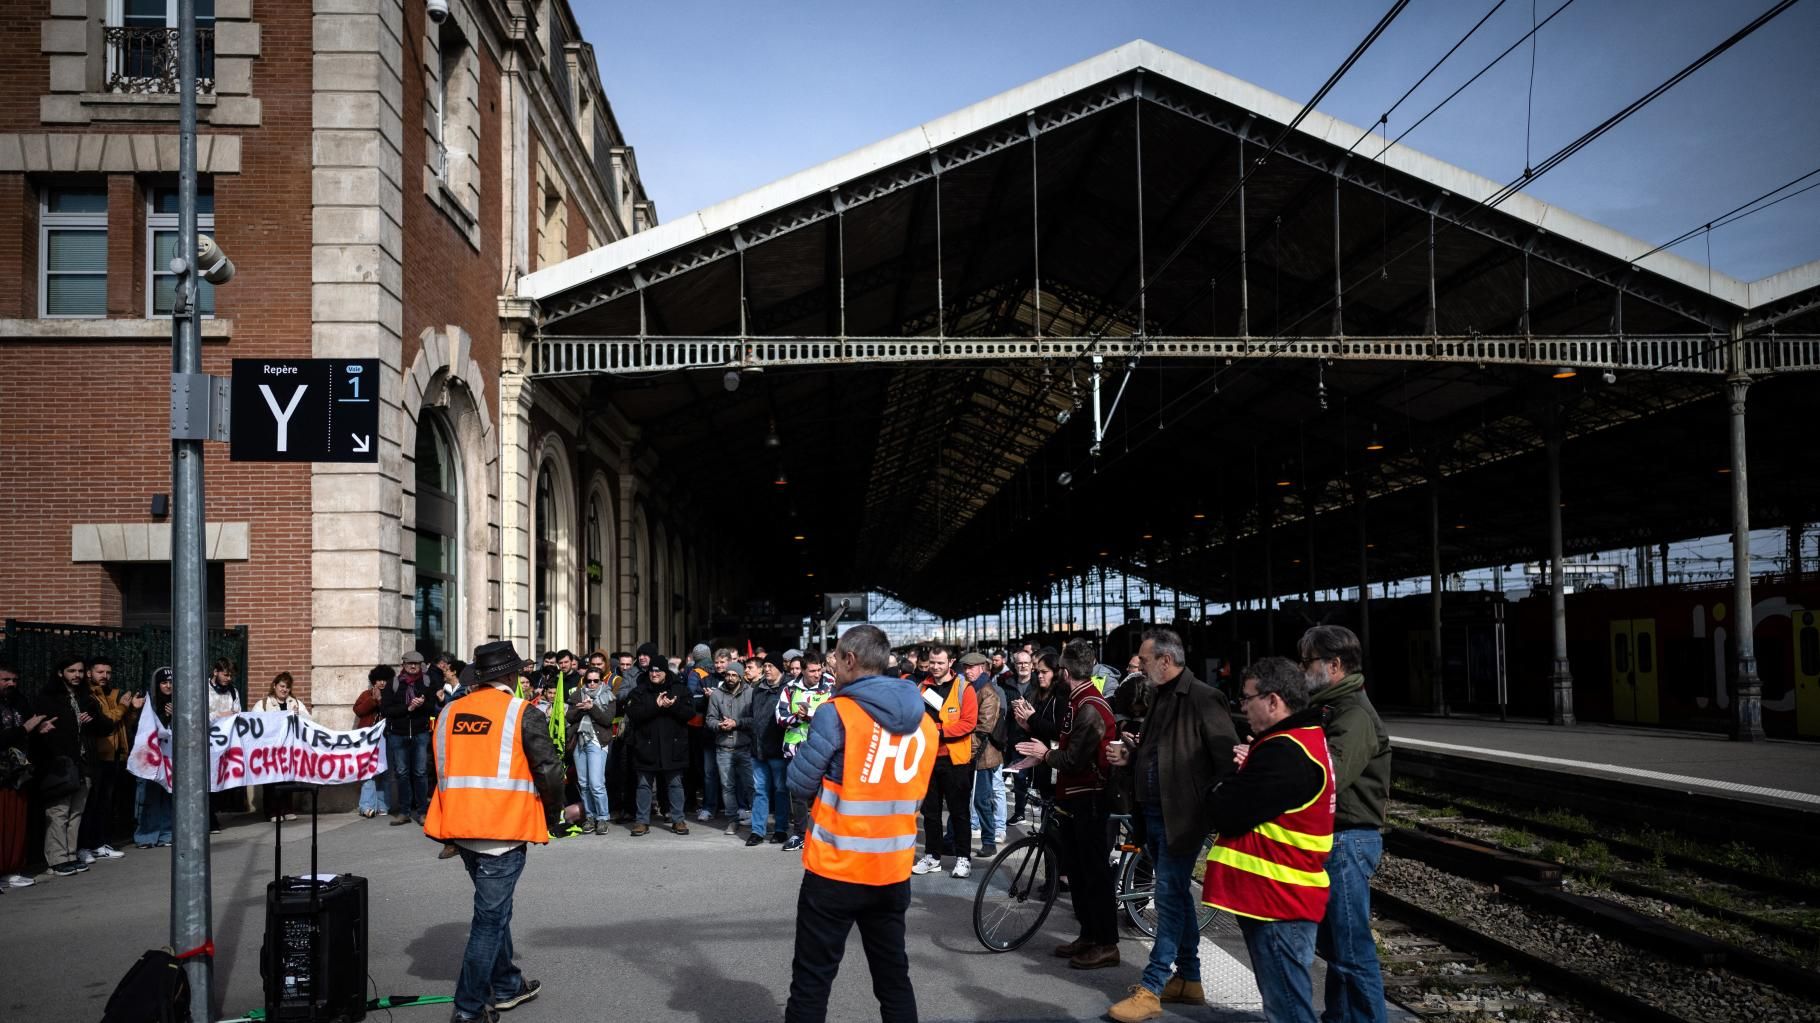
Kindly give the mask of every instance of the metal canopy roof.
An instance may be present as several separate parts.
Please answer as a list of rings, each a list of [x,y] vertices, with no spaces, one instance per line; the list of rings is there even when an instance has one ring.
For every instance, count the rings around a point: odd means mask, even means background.
[[[1320,588],[1358,582],[1358,516],[1349,503],[1365,492],[1371,578],[1410,576],[1428,567],[1428,479],[1439,474],[1447,570],[1535,557],[1546,525],[1538,475],[1543,422],[1556,413],[1566,434],[1569,549],[1631,544],[1715,530],[1723,513],[1724,373],[1749,372],[1759,461],[1752,477],[1758,524],[1820,513],[1809,456],[1781,442],[1808,381],[1786,376],[1819,363],[1820,262],[1745,284],[1691,263],[1520,194],[1490,210],[1479,203],[1501,186],[1407,149],[1378,140],[1320,114],[1311,115],[1258,167],[1298,105],[1139,41],[766,187],[531,275],[520,286],[545,318],[531,357],[536,377],[595,377],[591,396],[620,406],[685,490],[706,479],[741,481],[724,496],[701,493],[700,514],[751,550],[762,587],[875,588],[949,616],[988,611],[1046,577],[1109,562],[1218,599],[1304,589],[1310,563]],[[1107,406],[1133,360],[1136,366],[1095,458],[1090,394],[1097,379]],[[729,367],[745,373],[737,394],[720,389]],[[1537,367],[1590,370],[1564,383]]]

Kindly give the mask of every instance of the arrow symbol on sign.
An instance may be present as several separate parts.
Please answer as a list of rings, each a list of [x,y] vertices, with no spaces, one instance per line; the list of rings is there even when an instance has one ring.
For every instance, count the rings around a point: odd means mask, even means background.
[[[370,453],[370,435],[350,434],[354,444],[354,451],[357,453]]]

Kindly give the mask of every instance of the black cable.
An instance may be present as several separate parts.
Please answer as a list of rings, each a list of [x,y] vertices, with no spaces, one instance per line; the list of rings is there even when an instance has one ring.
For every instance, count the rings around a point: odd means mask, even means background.
[[[1496,0],[1493,6],[1458,40],[1411,86],[1393,103],[1385,111],[1378,120],[1376,124],[1386,125],[1390,116],[1418,89],[1508,1]],[[1353,152],[1357,145],[1371,134],[1368,127],[1348,149],[1348,153]]]
[[[1573,4],[1577,0],[1564,0],[1564,2],[1530,31],[1518,39],[1432,108],[1395,139],[1389,141],[1372,157],[1374,161],[1381,157],[1388,149],[1398,143],[1480,78],[1532,37],[1543,27]]]
[[[1657,86],[1552,155],[1534,170],[1530,180],[1553,169],[1656,99],[1677,84],[1758,30],[1800,0],[1780,0],[1775,5]],[[1490,209],[1516,193],[1524,178],[1518,178],[1448,222],[1442,229],[1457,226],[1482,208]],[[1220,369],[1157,411],[1159,416],[1212,383],[1217,387],[1226,370]],[[1729,337],[1689,354],[1643,370],[1653,372],[1700,357],[1729,342]],[[1263,354],[1263,362],[1274,358],[1293,338],[1286,334],[1279,334],[1278,343]],[[1287,329],[1291,330],[1331,305],[1333,299],[1328,299],[1290,324]],[[1213,398],[1207,395],[1189,406],[1177,419],[1184,419]],[[1427,243],[1427,239],[1423,239],[1399,253],[1398,258]],[[1342,295],[1369,278],[1368,274],[1341,291]],[[1733,210],[1733,214],[1764,198],[1760,198]],[[1248,365],[1240,372],[1247,373],[1255,371],[1255,366]],[[1787,188],[1786,184],[1766,194],[1770,195]],[[1812,175],[1803,175],[1790,184],[1803,180]],[[1568,0],[1559,11],[1575,0]],[[1120,457],[1130,454],[1128,449]]]
[[[1529,169],[1531,165],[1531,142],[1533,123],[1533,99],[1537,53],[1536,28],[1536,8],[1537,0],[1532,0],[1532,29],[1530,35],[1531,63],[1528,84],[1526,108],[1525,159],[1525,177],[1529,177]]]

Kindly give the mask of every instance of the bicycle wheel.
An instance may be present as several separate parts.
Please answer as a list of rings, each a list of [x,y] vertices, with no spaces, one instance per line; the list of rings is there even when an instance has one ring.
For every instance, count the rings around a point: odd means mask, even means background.
[[[1154,937],[1156,932],[1156,908],[1154,896],[1155,881],[1152,867],[1146,851],[1140,849],[1125,855],[1120,872],[1116,899],[1130,921],[1148,936]],[[1204,878],[1207,850],[1212,845],[1209,838],[1195,862],[1191,879],[1191,890],[1197,905],[1197,927],[1204,931],[1219,914],[1218,910],[1200,903],[1200,890]]]
[[[1023,944],[1038,931],[1058,898],[1059,874],[1056,854],[1052,846],[1039,836],[1031,836],[1010,844],[996,857],[980,878],[974,902],[973,920],[976,937],[988,949],[999,952],[1014,950]]]

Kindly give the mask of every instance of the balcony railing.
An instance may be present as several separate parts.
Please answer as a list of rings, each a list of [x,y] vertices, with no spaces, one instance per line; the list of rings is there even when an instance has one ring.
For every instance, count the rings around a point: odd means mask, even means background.
[[[115,26],[104,29],[108,53],[108,92],[142,94],[176,94],[179,90],[179,30],[175,28],[134,26]],[[203,93],[213,93],[215,71],[214,28],[197,28],[197,90]]]

